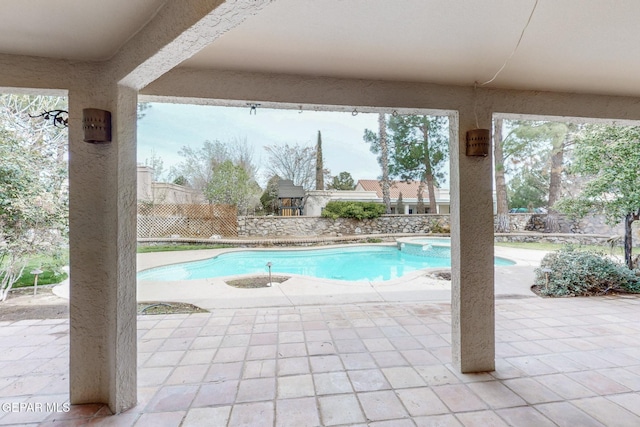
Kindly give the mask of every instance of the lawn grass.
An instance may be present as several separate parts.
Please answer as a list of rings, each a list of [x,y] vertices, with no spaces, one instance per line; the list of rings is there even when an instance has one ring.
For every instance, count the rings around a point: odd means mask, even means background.
[[[30,272],[38,268],[44,272],[38,276],[38,285],[58,284],[67,278],[68,274],[64,272],[59,273],[54,266],[64,265],[68,265],[68,253],[64,252],[59,260],[51,256],[41,255],[31,258],[24,270],[23,274],[13,286],[15,288],[33,286],[35,278]]]
[[[53,270],[53,265],[68,265],[68,253],[64,253],[61,259],[58,260],[51,256],[40,255],[32,258],[26,266],[22,275],[12,287],[17,288],[33,286],[35,277],[31,272],[38,268],[42,270],[42,274],[38,275],[38,285],[47,285],[60,283],[68,277],[67,273],[56,274]],[[173,251],[196,250],[203,249],[216,249],[230,247],[227,245],[215,244],[193,245],[184,244],[182,245],[168,245],[138,246],[137,251],[139,253]]]

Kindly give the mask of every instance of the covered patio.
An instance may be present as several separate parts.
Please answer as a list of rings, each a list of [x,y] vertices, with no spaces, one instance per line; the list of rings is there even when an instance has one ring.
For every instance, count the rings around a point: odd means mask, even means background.
[[[20,379],[5,380],[3,393],[46,401],[52,392],[72,404],[105,404],[124,423],[156,416],[153,412],[186,412],[207,393],[213,402],[216,385],[223,382],[212,367],[224,362],[238,388],[233,401],[212,403],[209,416],[198,410],[186,416],[229,417],[232,425],[259,407],[278,419],[278,399],[313,399],[318,419],[327,424],[357,424],[394,414],[396,420],[413,414],[412,397],[424,402],[438,394],[445,414],[494,408],[484,415],[505,417],[501,398],[561,424],[560,417],[573,414],[588,425],[593,408],[613,408],[638,423],[628,403],[638,397],[627,393],[638,386],[637,337],[637,298],[546,301],[500,301],[496,312],[493,261],[492,157],[466,156],[467,132],[476,128],[491,129],[493,116],[636,123],[640,118],[640,56],[633,54],[637,49],[639,4],[631,0],[619,1],[614,9],[607,3],[560,2],[448,1],[304,1],[300,0],[82,1],[60,0],[53,8],[44,2],[5,2],[0,7],[5,24],[0,29],[0,87],[5,92],[67,94],[69,103],[70,259],[70,321],[4,325],[6,369],[2,375],[16,372]],[[411,114],[415,112],[445,114],[450,118],[452,282],[451,305],[408,304],[373,306],[331,306],[308,309],[252,309],[141,322],[136,319],[135,197],[136,191],[136,102],[140,100],[246,106],[252,110],[269,107]],[[284,375],[257,380],[256,373],[278,372],[281,345],[297,344],[308,360],[306,375],[339,372],[336,384],[349,394],[354,419],[342,422],[338,399],[317,397],[320,379],[302,395],[289,394]],[[344,359],[356,348],[358,369],[386,369],[384,391],[358,390]],[[111,137],[98,142],[84,133],[83,110],[96,109],[111,112]],[[537,385],[537,374],[557,375],[553,397]],[[435,365],[440,370],[436,377],[451,384],[430,383],[430,374],[417,368]],[[608,375],[623,375],[609,388],[592,385]],[[281,403],[280,411],[290,414],[310,403]],[[401,389],[416,386],[423,391],[403,401]],[[403,356],[377,360],[372,353],[389,351]],[[601,357],[608,347],[624,349],[622,355]],[[544,355],[557,360],[560,367],[536,361]],[[212,357],[205,367],[192,368],[199,357]],[[72,413],[95,409],[104,413],[100,406],[77,406]],[[336,343],[343,340],[355,342],[348,352]],[[566,392],[576,381],[587,390]],[[28,414],[5,413],[2,422]],[[324,344],[326,340],[335,353],[323,356]],[[457,414],[458,421],[471,426],[474,421]],[[378,401],[392,405],[380,415]],[[148,388],[167,386],[158,396]],[[142,404],[153,393],[158,403]],[[27,363],[29,354],[44,365]],[[264,370],[253,361],[267,359]],[[511,388],[505,375],[518,379]],[[138,408],[154,408],[141,417]],[[35,373],[45,365],[44,379]],[[282,340],[280,333],[298,332]]]
[[[413,302],[405,303],[357,303],[319,306],[223,309],[204,314],[143,316],[137,320],[138,375],[138,402],[133,408],[114,416],[105,404],[74,405],[69,412],[46,411],[45,403],[62,405],[69,400],[69,320],[34,320],[2,324],[0,335],[0,402],[43,406],[43,410],[20,411],[2,407],[0,425],[74,426],[79,425],[139,426],[306,426],[329,425],[354,426],[584,426],[637,426],[640,422],[640,298],[615,296],[583,299],[498,299],[496,303],[496,369],[489,373],[461,374],[452,362],[451,307],[448,303]]]

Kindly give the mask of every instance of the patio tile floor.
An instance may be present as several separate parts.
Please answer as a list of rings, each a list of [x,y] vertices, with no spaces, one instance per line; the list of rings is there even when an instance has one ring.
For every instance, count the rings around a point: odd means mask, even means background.
[[[381,303],[216,310],[207,314],[144,316],[138,318],[138,405],[122,414],[112,415],[104,405],[74,405],[68,408],[68,321],[51,319],[0,323],[0,425],[80,426],[85,425],[136,426],[432,426],[640,426],[640,298],[634,295],[575,299],[499,299],[496,303],[496,371],[488,373],[460,374],[451,366],[450,305],[443,303]]]

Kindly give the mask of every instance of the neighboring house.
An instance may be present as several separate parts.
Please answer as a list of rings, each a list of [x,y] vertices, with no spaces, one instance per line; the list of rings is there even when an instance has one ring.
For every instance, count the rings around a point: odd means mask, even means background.
[[[326,205],[329,201],[354,201],[383,203],[381,183],[377,180],[359,180],[354,191],[336,190],[314,190],[306,192],[306,197],[304,209],[304,214],[308,216],[319,216]],[[392,181],[390,189],[391,207],[391,214],[413,214],[417,212],[417,194],[419,182],[413,182],[409,183],[401,181]],[[436,201],[438,214],[450,214],[450,198],[448,189],[436,189]],[[401,192],[404,208],[403,212],[396,212],[397,201]],[[428,194],[425,187],[424,194],[424,203],[427,210],[429,209],[429,205]]]
[[[390,191],[391,207],[392,213],[405,214],[412,214],[417,212],[417,196],[420,182],[416,181],[407,182],[403,181],[390,181]],[[426,185],[423,191],[423,197],[424,203],[427,213],[440,214],[450,214],[450,200],[449,189],[435,188],[437,212],[429,212],[429,200]],[[377,180],[358,180],[355,190],[375,192],[379,202],[382,203],[382,189],[381,182]],[[396,212],[396,205],[401,193],[404,207],[404,212]]]
[[[177,184],[153,181],[153,170],[150,166],[137,165],[137,198],[138,202],[160,204],[203,204],[207,202],[202,192]]]

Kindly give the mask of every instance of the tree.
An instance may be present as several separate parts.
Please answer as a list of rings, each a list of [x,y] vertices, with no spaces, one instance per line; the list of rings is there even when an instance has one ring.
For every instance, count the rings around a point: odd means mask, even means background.
[[[319,130],[318,132],[316,148],[316,156],[315,179],[315,190],[324,190],[324,170],[323,165],[322,144],[321,133]]]
[[[623,221],[625,227],[624,248],[626,265],[631,269],[633,268],[632,252],[632,223],[640,218],[640,175],[637,170],[640,163],[640,127],[624,127],[601,125],[590,125],[577,135],[573,159],[570,171],[575,174],[590,177],[580,194],[561,199],[556,205],[557,209],[577,218],[582,218],[591,212],[604,214],[610,226]]]
[[[187,179],[189,185],[193,188],[204,192],[212,178],[214,168],[229,159],[229,154],[227,149],[224,144],[219,141],[214,141],[206,140],[201,148],[197,149],[188,146],[184,146],[178,151],[178,155],[185,159],[176,166],[172,168],[171,175],[174,177],[182,176]]]
[[[240,166],[245,170],[252,180],[257,180],[257,174],[258,168],[254,160],[254,150],[245,137],[241,138],[235,137],[225,144],[229,154],[229,159],[235,164]]]
[[[206,140],[201,148],[196,149],[188,146],[183,146],[178,153],[184,160],[171,169],[171,176],[175,180],[181,177],[193,188],[206,194],[206,190],[213,177],[213,171],[219,166],[226,161],[230,161],[235,165],[242,167],[250,178],[254,181],[257,168],[253,163],[253,152],[245,140],[234,139],[230,142],[224,143],[216,140],[214,141]]]
[[[445,175],[444,167],[448,156],[448,124],[447,117],[419,115],[397,115],[389,117],[388,124],[392,134],[393,148],[391,152],[390,174],[408,181],[415,180],[420,182],[417,198],[420,206],[423,197],[424,187],[427,187],[429,198],[429,208],[432,213],[438,212],[435,197],[435,189]],[[424,206],[421,211],[419,208],[417,213],[424,213]]]
[[[500,233],[505,233],[510,232],[510,222],[508,212],[508,207],[507,190],[505,178],[504,156],[502,147],[503,141],[503,119],[497,118],[494,123],[494,135],[493,139],[494,147],[494,170],[496,194],[497,216],[497,222],[496,231]]]
[[[385,113],[379,113],[378,118],[378,132],[377,134],[367,128],[365,130],[363,139],[370,144],[370,151],[375,154],[378,154],[378,163],[380,164],[382,173],[381,179],[381,183],[383,198],[383,203],[386,209],[386,214],[391,213],[390,190],[389,163],[389,147],[387,135],[386,122]]]
[[[510,175],[516,186],[520,183],[527,182],[534,185],[533,191],[521,188],[520,195],[529,194],[534,199],[526,200],[511,200],[511,207],[523,207],[531,205],[534,207],[547,206],[549,210],[546,225],[546,232],[558,231],[557,214],[553,204],[561,197],[564,187],[564,165],[566,155],[572,144],[572,136],[578,128],[574,125],[557,122],[535,121],[507,121],[504,126],[509,129],[509,134],[502,140],[503,158],[503,165],[505,173]],[[511,169],[507,168],[507,158],[512,165]],[[501,189],[497,182],[496,189],[499,194]],[[544,193],[540,202],[539,190]],[[514,187],[514,183],[509,183],[510,187]]]
[[[273,175],[268,181],[265,189],[260,198],[260,201],[264,209],[267,214],[276,214],[278,211],[278,183],[281,178],[277,175]]]
[[[404,206],[402,193],[400,191],[396,204],[396,213],[399,214],[404,214]]]
[[[259,186],[253,181],[245,169],[239,165],[234,165],[232,161],[227,160],[213,169],[212,177],[205,190],[205,197],[212,203],[227,204],[237,206],[239,212],[246,213],[250,209],[254,207],[257,201],[260,190]]]
[[[188,181],[184,176],[180,175],[173,179],[172,183],[178,185],[184,186],[188,186]]]
[[[288,144],[282,145],[273,145],[264,147],[269,156],[266,168],[268,176],[278,175],[283,179],[293,180],[294,185],[302,186],[306,191],[314,188],[315,176],[316,150],[311,147],[304,147],[297,144],[292,146]]]
[[[383,170],[383,198],[384,196],[385,169],[388,174],[386,181],[391,177],[398,177],[407,181],[416,180],[420,182],[417,195],[418,203],[418,213],[425,213],[423,195],[425,186],[429,194],[430,212],[438,212],[435,197],[435,189],[445,174],[444,167],[448,154],[448,140],[447,121],[446,117],[435,117],[419,115],[403,115],[391,116],[387,123],[382,113],[379,117],[379,136],[369,130],[365,130],[364,140],[370,143],[372,152],[380,154],[379,161]],[[390,131],[391,139],[387,138],[387,126]],[[386,169],[383,164],[386,156]],[[387,152],[388,156],[382,154]]]
[[[570,138],[572,134],[571,131],[575,126],[562,123],[553,123],[551,126],[551,141],[552,145],[551,152],[548,204],[547,202],[548,211],[545,228],[545,232],[556,232],[559,230],[558,219],[558,212],[555,207],[555,203],[561,198],[562,192],[562,176],[564,168],[564,163],[565,151],[571,144]]]
[[[355,186],[354,180],[349,172],[344,171],[339,173],[339,175],[333,177],[330,186],[329,184],[329,189],[338,190],[354,190]]]
[[[67,239],[68,225],[68,196],[66,158],[67,148],[67,131],[41,119],[30,119],[29,116],[56,109],[66,109],[65,100],[57,97],[2,95],[0,99],[0,301],[4,301],[13,285],[21,276],[30,258],[37,254],[55,255],[60,253]]]
[[[147,102],[137,103],[137,119],[140,120],[146,116],[146,115],[145,111],[150,108],[151,108],[151,105]]]
[[[155,182],[161,182],[164,178],[164,163],[161,157],[157,155],[156,151],[152,149],[151,152],[151,157],[146,159],[145,160],[144,164],[152,169],[152,180]]]
[[[548,182],[545,178],[531,171],[520,173],[510,180],[507,188],[511,205],[514,208],[525,207],[530,209],[545,206],[547,199]]]

